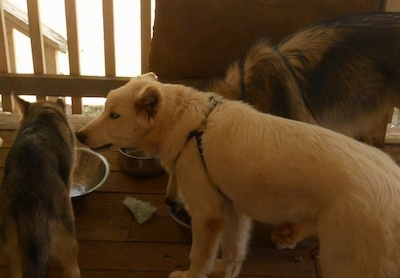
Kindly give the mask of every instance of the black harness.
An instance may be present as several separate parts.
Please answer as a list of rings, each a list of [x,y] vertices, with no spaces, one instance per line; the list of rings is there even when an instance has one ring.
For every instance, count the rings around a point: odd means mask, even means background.
[[[194,136],[196,139],[197,147],[204,166],[207,173],[208,174],[207,166],[204,157],[204,151],[202,145],[202,136],[205,132],[205,129],[199,130],[195,130],[189,133],[186,143],[189,142]],[[213,105],[213,107],[209,112],[203,122],[204,125],[208,117],[213,111],[217,106],[221,104],[221,102],[216,100],[214,97],[210,97],[209,100]],[[220,189],[218,185],[217,185],[213,182],[215,185],[218,191],[224,198],[230,202],[232,202],[231,201],[224,192]],[[211,181],[212,181],[211,177],[209,177]]]
[[[196,139],[197,145],[200,156],[206,169],[207,169],[204,159],[204,153],[202,145],[202,136],[205,132],[205,130],[199,130],[195,130],[189,133],[188,137],[186,142],[189,142],[194,136]],[[210,97],[209,100],[213,105],[213,108],[209,112],[206,117],[206,118],[203,123],[206,121],[210,113],[212,113],[215,108],[221,103],[214,98],[215,97]]]

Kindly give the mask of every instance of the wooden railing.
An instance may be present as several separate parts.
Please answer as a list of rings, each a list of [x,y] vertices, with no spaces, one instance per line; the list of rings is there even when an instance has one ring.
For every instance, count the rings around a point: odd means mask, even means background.
[[[13,102],[11,96],[12,92],[29,95],[36,95],[38,99],[43,99],[49,96],[71,96],[72,102],[72,114],[82,114],[82,97],[86,96],[95,97],[105,97],[109,90],[120,86],[127,82],[129,78],[116,77],[115,47],[114,34],[114,0],[102,0],[103,10],[105,77],[81,76],[80,65],[76,0],[65,0],[65,13],[67,32],[67,39],[57,34],[49,28],[41,23],[38,0],[27,0],[27,15],[20,11],[5,0],[0,0],[0,91],[3,111],[13,111]],[[12,29],[16,29],[30,38],[33,64],[33,74],[16,74],[15,56],[12,36],[10,34]],[[147,64],[151,38],[151,0],[141,0],[141,72],[147,72]],[[57,75],[57,60],[55,54],[58,50],[68,54],[70,75]]]

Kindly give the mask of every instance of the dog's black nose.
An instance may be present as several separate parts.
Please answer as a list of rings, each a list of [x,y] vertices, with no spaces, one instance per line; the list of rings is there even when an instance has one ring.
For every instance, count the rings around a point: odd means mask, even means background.
[[[85,142],[87,138],[87,137],[84,133],[80,132],[78,132],[76,133],[76,137],[81,143],[85,143]]]

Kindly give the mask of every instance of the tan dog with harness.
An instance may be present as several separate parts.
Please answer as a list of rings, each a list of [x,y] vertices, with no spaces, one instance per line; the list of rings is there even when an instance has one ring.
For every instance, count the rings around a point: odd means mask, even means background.
[[[400,277],[400,169],[390,157],[377,149],[321,127],[273,116],[259,112],[247,104],[236,101],[227,100],[213,93],[200,92],[185,86],[159,83],[149,74],[133,80],[124,86],[113,91],[109,94],[102,114],[80,130],[76,137],[91,148],[134,146],[152,154],[156,154],[171,177],[171,184],[178,192],[191,216],[193,236],[189,271],[174,271],[169,277],[207,277],[212,274],[221,277],[237,277],[246,255],[251,219],[273,224],[288,222],[300,224],[308,229],[317,231],[320,241],[320,260],[323,278],[355,278]],[[220,248],[221,258],[216,258]]]

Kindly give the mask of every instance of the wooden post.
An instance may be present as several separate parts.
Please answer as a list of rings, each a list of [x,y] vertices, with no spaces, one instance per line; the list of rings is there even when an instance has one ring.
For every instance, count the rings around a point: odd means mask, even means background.
[[[148,67],[149,54],[151,42],[151,7],[151,0],[141,0],[141,72],[144,73],[148,72],[149,68]]]
[[[114,26],[114,13],[113,0],[103,0],[103,20],[104,42],[105,68],[105,72],[106,76],[116,76],[115,50]]]
[[[65,0],[66,24],[67,28],[68,46],[68,55],[69,61],[70,75],[75,76],[79,76],[80,74],[79,50],[79,46],[77,26],[76,5],[76,0]],[[82,114],[82,99],[79,97],[72,97],[72,114]]]
[[[10,61],[8,45],[7,30],[5,23],[5,18],[3,6],[3,2],[4,1],[0,0],[0,71],[1,73],[5,73],[10,72]],[[3,111],[6,111],[11,112],[13,109],[13,104],[12,99],[9,93],[11,92],[0,92],[2,93],[1,98],[2,96],[2,105]]]
[[[39,8],[38,0],[27,0],[28,11],[29,25],[29,29],[31,42],[33,63],[34,73],[39,74],[45,74],[46,70],[44,56],[44,48],[42,32],[41,28],[42,24],[41,24]],[[44,100],[47,98],[44,96],[37,96],[37,100]]]

